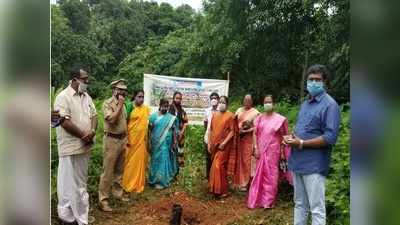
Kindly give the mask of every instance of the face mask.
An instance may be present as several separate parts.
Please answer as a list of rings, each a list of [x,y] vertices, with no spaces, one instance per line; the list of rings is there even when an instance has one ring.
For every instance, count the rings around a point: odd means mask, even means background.
[[[78,88],[78,92],[81,93],[87,92],[87,87],[88,85],[87,84],[82,82],[78,80],[79,84]]]
[[[264,106],[265,111],[269,112],[272,111],[273,107],[273,104],[271,103],[265,103]]]
[[[324,88],[323,83],[322,81],[307,81],[307,89],[310,95],[314,97],[318,95],[323,92],[324,92]]]
[[[162,114],[166,114],[167,113],[167,109],[163,108],[161,108],[160,111]]]
[[[122,93],[118,91],[114,91],[114,95],[117,100],[120,94],[121,95],[124,97],[125,97],[125,93]]]
[[[218,100],[216,99],[212,99],[210,103],[211,103],[212,106],[214,106],[218,105]]]
[[[226,111],[226,104],[222,103],[221,102],[218,106],[218,110],[222,112]]]

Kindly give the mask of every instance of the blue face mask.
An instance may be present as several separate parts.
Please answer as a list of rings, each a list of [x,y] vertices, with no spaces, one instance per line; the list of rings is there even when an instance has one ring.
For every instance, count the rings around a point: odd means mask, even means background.
[[[307,81],[307,89],[310,95],[314,97],[325,91],[324,86],[322,81]]]

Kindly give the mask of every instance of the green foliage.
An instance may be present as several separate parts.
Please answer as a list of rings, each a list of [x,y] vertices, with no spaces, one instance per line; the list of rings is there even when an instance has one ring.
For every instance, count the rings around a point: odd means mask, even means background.
[[[75,32],[84,34],[88,32],[90,24],[90,12],[89,7],[86,1],[84,0],[83,1],[79,0],[61,0],[57,1],[59,2],[61,8],[64,13],[65,17],[68,18],[69,25],[72,29]]]
[[[298,107],[299,106],[290,104],[289,100],[287,99],[283,99],[277,102],[276,102],[274,107],[275,107],[276,112],[280,113],[280,114],[285,116],[288,120],[290,127],[290,128],[294,128],[295,123],[297,118],[298,108]]]
[[[326,187],[327,191],[326,195],[327,209],[329,218],[334,218],[331,224],[344,225],[350,224],[350,213],[349,209],[350,201],[350,146],[350,112],[342,106],[342,117],[339,136],[336,144],[333,149],[331,159],[331,172],[328,178]]]
[[[182,63],[181,59],[190,47],[189,43],[184,41],[191,39],[191,34],[185,29],[181,29],[169,33],[165,38],[160,41],[156,38],[149,38],[144,46],[138,46],[133,53],[127,56],[121,63],[118,68],[118,72],[117,77],[124,77],[128,82],[128,88],[134,90],[132,89],[142,88],[143,78],[143,74],[146,73],[181,76],[190,75],[182,71]]]
[[[58,88],[62,86],[66,86],[67,82],[70,78],[70,70],[79,65],[84,67],[89,72],[94,75],[92,80],[101,79],[101,74],[104,70],[106,59],[101,55],[97,46],[85,35],[73,32],[67,24],[67,19],[62,14],[59,8],[53,5],[51,17],[52,18],[51,45],[52,56],[51,64],[52,68],[51,72],[52,76],[51,83],[53,87]],[[92,94],[95,98],[97,93]]]
[[[92,84],[92,96],[105,98],[101,87],[116,78],[127,78],[130,90],[141,87],[143,73],[148,73],[180,76],[225,79],[227,71],[231,74],[230,96],[242,96],[249,91],[253,94],[257,103],[261,103],[263,95],[267,93],[272,94],[278,99],[284,99],[292,103],[296,102],[305,94],[299,92],[304,85],[302,77],[303,70],[312,64],[319,63],[327,65],[331,73],[329,85],[330,92],[339,103],[349,102],[349,0],[327,1],[274,0],[270,1],[233,1],[211,0],[203,2],[204,11],[198,14],[189,5],[183,5],[175,9],[167,3],[161,3],[142,1],[106,0],[79,1],[75,0],[61,0],[59,5],[52,5],[52,86],[59,87],[68,80],[68,71],[73,65],[78,63],[88,68],[91,75],[95,78]],[[83,17],[82,21],[75,19]]]
[[[137,87],[142,81],[134,78],[143,74],[143,69],[134,64],[128,66],[128,62],[132,62],[132,58],[139,60],[143,59],[140,54],[142,48],[149,49],[145,43],[154,44],[152,49],[145,52],[157,50],[161,39],[170,33],[190,26],[193,21],[194,10],[189,5],[183,5],[175,9],[166,3],[159,4],[152,2],[113,0],[86,1],[72,0],[59,0],[57,5],[52,5],[52,85],[57,88],[66,84],[69,79],[69,73],[72,67],[80,66],[87,70],[91,76],[92,81],[89,88],[93,97],[105,98],[104,89],[113,79],[122,77],[129,80],[131,90]],[[182,58],[179,53],[174,57],[170,54],[178,51],[173,48],[179,48],[181,43],[188,40],[178,36],[183,32],[174,34],[174,38],[166,39],[157,55],[150,59],[156,63],[149,62],[148,71],[153,74],[155,69],[160,68],[159,71],[170,74],[171,69],[167,70],[163,69],[171,66]],[[175,44],[170,48],[168,44]]]
[[[200,198],[208,198],[207,190],[207,186],[204,179],[206,174],[205,167],[205,156],[203,140],[204,130],[203,126],[188,126],[185,142],[185,165],[184,169],[180,171],[178,182],[179,186],[188,193]]]

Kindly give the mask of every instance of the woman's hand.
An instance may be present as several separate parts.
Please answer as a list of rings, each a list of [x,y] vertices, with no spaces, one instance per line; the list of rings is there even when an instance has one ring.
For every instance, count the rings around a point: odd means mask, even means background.
[[[259,159],[260,155],[257,147],[255,146],[254,145],[253,152],[253,156],[257,159]]]
[[[260,158],[260,154],[257,152],[255,152],[254,155],[255,158],[258,159]]]
[[[178,146],[177,141],[176,139],[173,140],[172,149],[177,149]]]
[[[240,134],[242,134],[250,132],[251,129],[241,129],[240,132]]]
[[[183,140],[184,136],[184,132],[183,131],[179,133],[178,137],[178,141],[181,142]]]
[[[225,143],[222,143],[218,145],[218,149],[220,150],[224,150],[224,149],[226,145]]]

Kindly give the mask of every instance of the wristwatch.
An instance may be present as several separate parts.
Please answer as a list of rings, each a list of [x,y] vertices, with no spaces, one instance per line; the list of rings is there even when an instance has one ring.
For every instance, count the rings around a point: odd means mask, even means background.
[[[304,140],[300,139],[300,142],[299,149],[302,149],[303,148]]]

